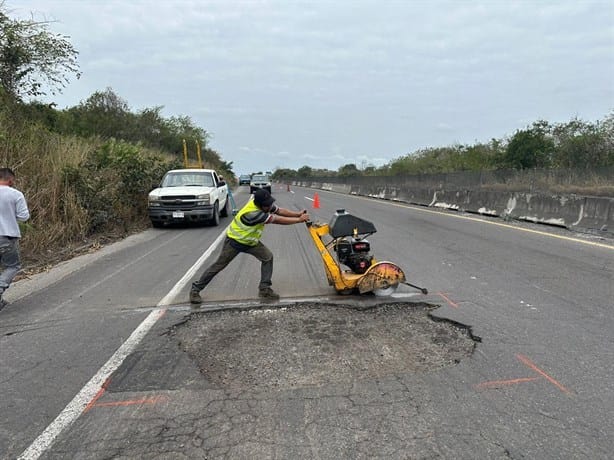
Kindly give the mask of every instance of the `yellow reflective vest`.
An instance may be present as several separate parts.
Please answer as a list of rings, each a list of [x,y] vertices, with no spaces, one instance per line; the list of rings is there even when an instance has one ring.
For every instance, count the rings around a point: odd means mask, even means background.
[[[227,231],[227,236],[232,239],[242,244],[249,246],[256,246],[261,238],[265,224],[262,223],[251,226],[245,225],[241,220],[241,216],[247,213],[255,211],[263,211],[257,207],[252,198],[248,202],[236,215],[230,225]]]

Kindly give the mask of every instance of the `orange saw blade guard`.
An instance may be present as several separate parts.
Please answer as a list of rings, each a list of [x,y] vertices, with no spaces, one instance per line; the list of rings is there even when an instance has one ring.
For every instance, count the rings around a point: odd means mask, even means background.
[[[397,285],[406,281],[405,275],[402,269],[392,262],[383,261],[372,265],[364,275],[360,279],[357,284],[358,289],[361,294],[378,290],[384,290],[389,288],[399,286]]]

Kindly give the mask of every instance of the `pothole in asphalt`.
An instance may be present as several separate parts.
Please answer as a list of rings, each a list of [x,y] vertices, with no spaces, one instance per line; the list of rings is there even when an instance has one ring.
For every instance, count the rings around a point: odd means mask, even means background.
[[[478,340],[473,337],[468,327],[430,316],[433,305],[410,303],[379,304],[370,308],[312,303],[299,303],[291,306],[242,310],[220,310],[191,316],[189,320],[175,327],[172,334],[179,342],[180,348],[191,356],[206,379],[222,387],[240,388],[264,386],[281,389],[349,382],[361,379],[379,378],[396,374],[427,372],[454,365],[472,354]]]

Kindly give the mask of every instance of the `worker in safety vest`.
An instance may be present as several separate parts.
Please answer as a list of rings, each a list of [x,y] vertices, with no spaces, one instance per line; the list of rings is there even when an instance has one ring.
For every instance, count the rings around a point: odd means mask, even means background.
[[[275,200],[268,191],[260,188],[240,211],[235,216],[227,231],[226,237],[220,254],[215,262],[204,271],[198,280],[192,284],[189,299],[191,304],[199,304],[203,302],[199,292],[209,284],[216,274],[223,270],[238,254],[244,252],[257,258],[261,263],[261,277],[259,287],[259,297],[274,300],[280,297],[271,287],[271,281],[273,269],[273,253],[260,241],[265,224],[273,224],[290,225],[310,221],[306,209],[298,212],[279,207],[274,204]]]

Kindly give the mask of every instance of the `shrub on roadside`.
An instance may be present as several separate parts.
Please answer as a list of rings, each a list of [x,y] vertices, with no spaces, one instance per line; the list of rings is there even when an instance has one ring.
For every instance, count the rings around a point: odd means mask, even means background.
[[[147,192],[157,184],[166,170],[177,166],[178,158],[123,142],[57,134],[49,131],[46,126],[15,117],[11,110],[0,110],[0,164],[14,169],[17,177],[16,187],[24,193],[31,213],[31,219],[21,226],[22,232],[21,248],[25,267],[44,264],[48,261],[62,259],[70,256],[71,248],[82,246],[87,238],[98,237],[120,236],[147,226],[146,202]]]
[[[147,150],[126,142],[111,140],[102,144],[88,155],[80,164],[64,166],[62,173],[64,186],[67,192],[72,193],[81,207],[85,210],[87,217],[87,235],[99,232],[117,231],[125,232],[147,223],[147,193],[158,184],[165,171],[178,166],[177,161],[159,154],[152,154]]]

